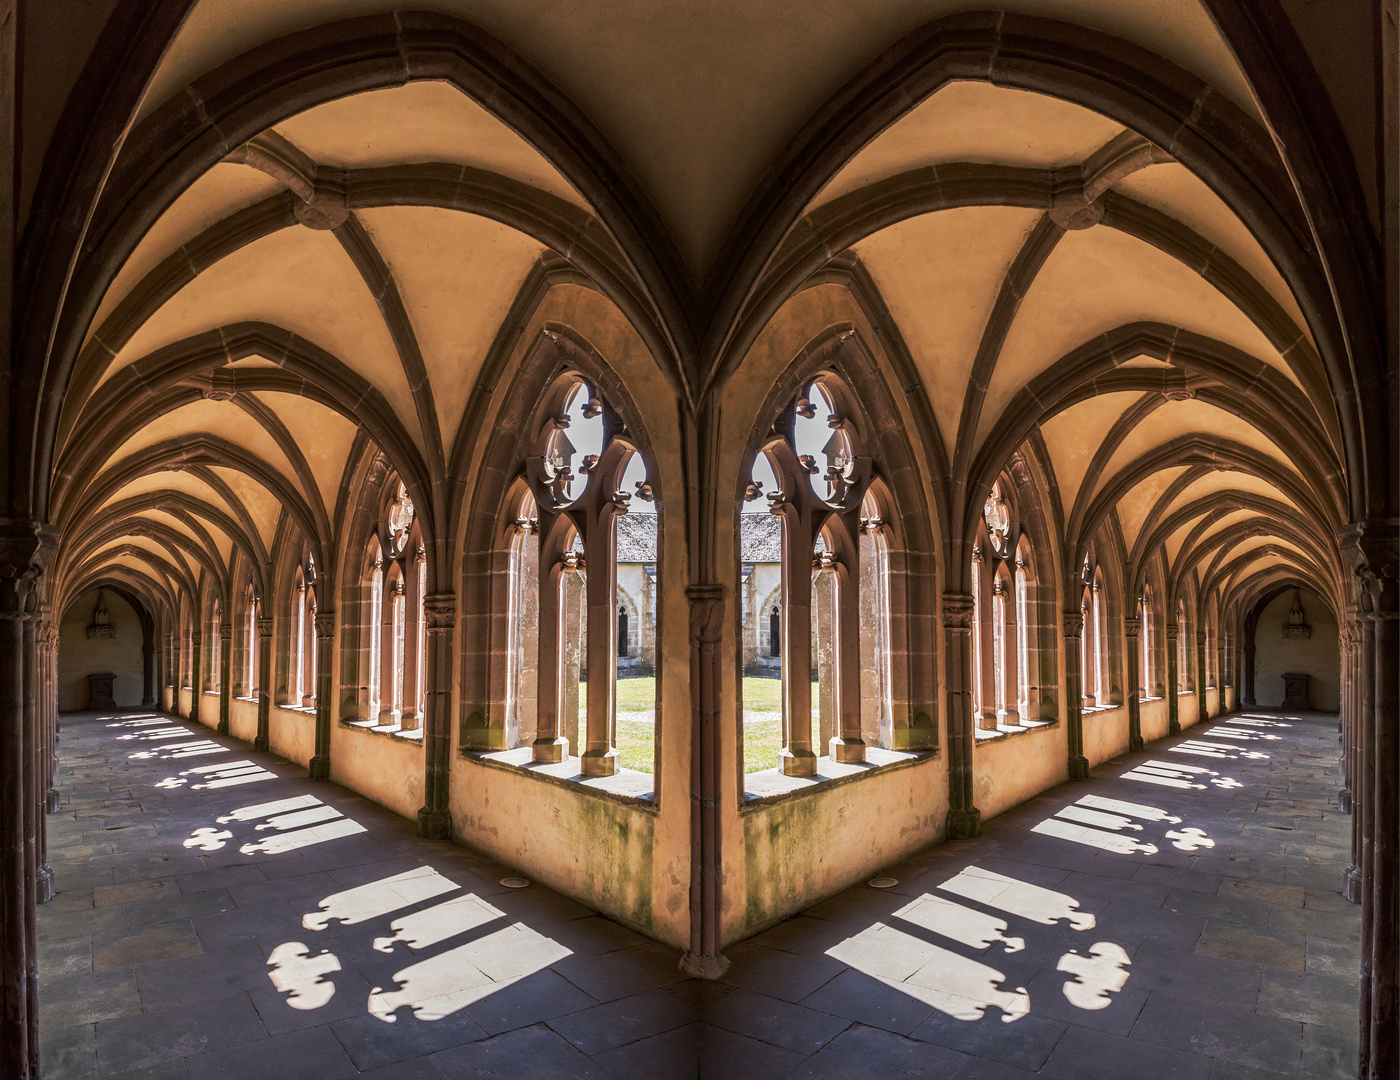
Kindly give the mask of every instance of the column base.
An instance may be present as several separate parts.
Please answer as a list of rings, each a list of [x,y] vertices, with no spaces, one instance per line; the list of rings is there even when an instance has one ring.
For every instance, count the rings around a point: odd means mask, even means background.
[[[1168,734],[1173,736],[1182,734],[1182,728],[1178,720],[1169,720],[1169,730]]]
[[[318,755],[311,758],[308,766],[310,779],[321,780],[328,780],[330,776],[330,760],[329,755]]]
[[[1352,865],[1348,869],[1344,877],[1342,893],[1345,899],[1354,904],[1362,903],[1361,874],[1359,867]]]
[[[230,727],[228,721],[220,721],[216,728],[216,734],[223,735],[230,735]]]
[[[451,833],[451,824],[450,811],[443,809],[429,809],[425,807],[418,812],[417,825],[417,833],[419,837],[430,839],[450,839]]]
[[[532,745],[532,762],[536,764],[559,764],[569,756],[569,740],[564,737],[550,739],[536,739]]]
[[[713,981],[721,978],[731,966],[731,961],[723,955],[709,956],[688,952],[680,959],[679,969],[691,977]]]
[[[830,757],[836,762],[852,764],[860,764],[865,762],[866,758],[865,751],[866,747],[864,741],[858,738],[853,739],[834,738],[830,739]]]
[[[596,750],[586,750],[580,756],[580,772],[586,777],[602,777],[615,775],[619,766],[619,756],[616,748],[611,748]]]
[[[1337,801],[1337,809],[1341,812],[1350,814],[1352,811],[1352,797],[1350,791],[1344,788],[1338,792]]]
[[[51,869],[48,864],[38,866],[36,873],[36,903],[42,904],[52,900],[57,894]]]
[[[783,749],[780,753],[780,770],[784,775],[800,777],[816,777],[818,770],[817,766],[818,760],[816,754],[811,750],[799,750]]]
[[[1129,751],[1134,752],[1145,750],[1145,744],[1141,735],[1130,736],[1129,747]]]
[[[948,816],[948,840],[960,840],[973,838],[980,835],[980,809],[973,807],[966,810],[950,810]]]
[[[153,698],[148,699],[143,699],[141,703],[141,708],[153,709],[157,708],[158,702]]]
[[[60,796],[58,792],[52,788],[46,793],[45,800],[45,808],[47,813],[56,813],[60,808]]]
[[[269,737],[265,735],[257,735],[253,743],[254,751],[265,752],[269,751],[270,747]]]
[[[1086,780],[1090,778],[1090,768],[1086,758],[1082,756],[1070,756],[1068,760],[1068,766],[1069,778],[1073,780]]]

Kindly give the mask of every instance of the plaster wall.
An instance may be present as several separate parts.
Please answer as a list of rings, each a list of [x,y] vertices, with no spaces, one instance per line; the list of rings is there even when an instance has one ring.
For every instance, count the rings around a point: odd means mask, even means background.
[[[415,820],[424,803],[424,760],[422,742],[372,734],[363,730],[334,724],[331,733],[331,779],[336,782],[411,820]],[[313,739],[315,719],[309,715],[303,718]]]
[[[1068,779],[1067,748],[1067,727],[1058,723],[1049,727],[1033,729],[1003,738],[978,742],[974,751],[974,802],[985,821]]]
[[[1283,673],[1288,672],[1308,673],[1312,678],[1309,687],[1309,703],[1312,708],[1325,711],[1337,711],[1340,706],[1338,626],[1329,608],[1313,593],[1303,590],[1301,596],[1306,618],[1312,631],[1309,639],[1283,638],[1283,631],[1293,599],[1292,591],[1285,592],[1271,601],[1261,614],[1256,629],[1255,698],[1261,708],[1278,708],[1284,699]]]
[[[182,688],[178,690],[178,696],[176,712],[182,717],[188,718],[191,712],[192,692],[189,688]]]
[[[269,714],[269,747],[272,752],[307,768],[314,753],[315,735],[315,719],[313,715],[286,709],[273,705]]]
[[[837,785],[823,785],[739,812],[740,837],[726,841],[726,852],[734,852],[732,864],[726,865],[722,938],[725,943],[743,939],[858,881],[946,835],[948,793],[946,760],[941,754],[912,765],[898,766]]]
[[[257,736],[257,700],[234,698],[230,702],[230,733],[235,737],[251,744]]]
[[[1199,723],[1200,719],[1196,692],[1178,693],[1178,722],[1183,731]]]
[[[1129,744],[1128,714],[1126,705],[1087,714],[1083,717],[1084,749],[1086,757],[1091,767],[1095,766],[1126,751]]]
[[[1165,737],[1169,730],[1169,714],[1167,698],[1150,698],[1140,702],[1140,727],[1145,744]]]
[[[219,721],[220,696],[217,692],[203,691],[201,695],[199,711],[199,723],[210,729],[217,729]]]
[[[122,597],[110,590],[105,590],[103,595],[116,635],[112,638],[89,639],[85,634],[98,598],[96,589],[76,599],[65,613],[59,627],[58,685],[58,708],[63,711],[86,709],[89,701],[88,674],[110,671],[116,675],[113,691],[114,699],[119,706],[140,706],[142,693],[142,631],[137,613]]]
[[[680,829],[679,802],[665,820],[653,805],[614,797],[573,784],[551,782],[511,766],[459,759],[452,770],[450,795],[454,838],[488,853],[566,895],[575,897],[626,925],[682,950],[688,946],[689,846]]]

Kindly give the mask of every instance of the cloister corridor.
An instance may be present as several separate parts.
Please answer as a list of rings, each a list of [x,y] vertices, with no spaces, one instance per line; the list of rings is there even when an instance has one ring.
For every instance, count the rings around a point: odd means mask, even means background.
[[[987,823],[981,838],[934,846],[885,871],[898,885],[852,888],[728,950],[734,966],[719,983],[684,979],[675,954],[539,885],[513,890],[498,883],[517,872],[458,845],[416,838],[411,823],[280,758],[159,713],[67,714],[59,737],[61,809],[47,818],[57,897],[40,909],[41,1034],[45,1077],[242,1078],[665,1078],[728,1077],[916,1077],[999,1080],[1035,1075],[1086,1080],[1344,1078],[1354,1071],[1360,911],[1336,893],[1348,860],[1350,817],[1334,811],[1338,779],[1335,715],[1237,712],[1102,765],[1090,779],[1060,786]]]

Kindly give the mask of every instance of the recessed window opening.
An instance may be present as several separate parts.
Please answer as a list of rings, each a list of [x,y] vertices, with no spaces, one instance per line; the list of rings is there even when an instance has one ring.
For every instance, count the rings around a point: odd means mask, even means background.
[[[888,738],[891,727],[889,647],[888,549],[878,501],[867,498],[873,480],[870,459],[864,455],[850,395],[833,375],[823,375],[809,383],[772,423],[768,439],[757,449],[745,488],[738,535],[742,604],[740,630],[742,647],[741,738],[745,775],[775,769],[789,776],[815,777],[822,757],[846,764],[865,762],[865,748]]]
[[[644,460],[631,441],[619,416],[588,382],[570,374],[550,391],[557,410],[545,418],[520,498],[510,541],[509,598],[512,628],[508,646],[505,745],[531,745],[533,762],[547,765],[577,757],[579,771],[587,777],[612,775],[620,769],[653,773],[657,730],[657,569],[659,521]]]
[[[1022,534],[1002,480],[996,481],[985,499],[971,558],[972,625],[969,644],[972,705],[976,730],[990,735],[1004,728],[1017,728],[1038,712],[1037,694],[1032,688],[1034,668],[1038,661],[1033,650],[1031,630],[1034,623],[1029,546]]]

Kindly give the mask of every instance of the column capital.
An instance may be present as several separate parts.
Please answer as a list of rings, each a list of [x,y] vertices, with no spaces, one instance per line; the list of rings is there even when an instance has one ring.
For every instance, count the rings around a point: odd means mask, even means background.
[[[1168,620],[1164,628],[1165,632],[1165,636],[1168,641],[1176,641],[1179,634],[1179,627],[1177,623]]]
[[[219,635],[220,639],[226,641],[231,640],[233,628],[232,623],[228,622],[224,622],[219,625]]]
[[[943,624],[946,631],[970,631],[975,608],[974,598],[969,594],[944,593],[941,598]]]
[[[1081,610],[1068,610],[1062,613],[1062,635],[1067,638],[1080,638],[1083,632],[1085,619]]]
[[[725,591],[723,584],[695,584],[687,586],[686,595],[690,603],[689,629],[692,647],[718,644],[722,638]]]
[[[451,631],[455,624],[457,599],[453,592],[427,594],[424,598],[424,611],[428,631],[438,633]]]
[[[328,640],[334,636],[335,622],[335,611],[318,610],[315,616],[315,632],[318,639]]]
[[[273,618],[265,616],[257,618],[256,622],[258,634],[260,638],[271,638],[273,635]]]
[[[55,527],[33,518],[0,517],[0,617],[28,619],[38,615],[42,598],[40,587],[43,573],[57,552],[59,533]]]
[[[1138,638],[1141,627],[1141,619],[1137,617],[1124,617],[1124,623],[1125,635],[1130,638]]]
[[[1341,554],[1352,567],[1358,585],[1358,604],[1362,618],[1388,620],[1400,617],[1400,518],[1376,518],[1350,524],[1339,530]]]

